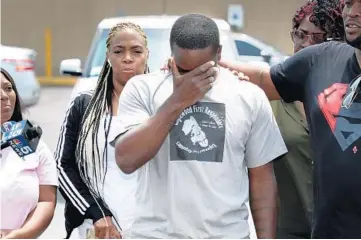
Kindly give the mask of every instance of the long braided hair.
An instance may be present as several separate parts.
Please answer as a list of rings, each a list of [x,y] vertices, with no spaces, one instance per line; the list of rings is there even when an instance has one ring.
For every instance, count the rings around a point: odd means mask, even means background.
[[[82,178],[99,207],[103,212],[98,202],[99,199],[106,206],[103,196],[102,191],[99,187],[104,185],[104,182],[107,169],[107,163],[106,158],[108,150],[107,146],[108,142],[108,137],[113,114],[112,109],[112,96],[114,88],[112,67],[106,58],[102,70],[101,70],[95,90],[83,116],[81,127],[78,138],[76,153],[77,164]],[[116,33],[126,29],[130,29],[134,30],[144,38],[146,46],[147,48],[147,37],[144,31],[136,24],[128,22],[123,22],[116,25],[110,30],[106,43],[107,51],[109,51],[111,42]],[[100,127],[104,127],[105,138],[105,142],[98,142],[98,136]],[[104,126],[100,126],[101,119],[105,116]],[[149,71],[146,66],[144,73]]]

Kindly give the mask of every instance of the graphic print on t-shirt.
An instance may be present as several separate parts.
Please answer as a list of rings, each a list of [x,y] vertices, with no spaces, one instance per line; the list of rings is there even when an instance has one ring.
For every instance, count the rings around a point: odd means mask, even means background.
[[[341,108],[343,96],[347,93],[348,84],[335,83],[318,95],[318,101],[320,108],[324,115],[330,127],[342,150],[344,151],[347,149],[359,139],[361,138],[361,102],[355,101],[349,109]],[[353,145],[353,150],[356,154],[357,147]]]
[[[175,123],[170,133],[170,161],[183,161],[194,160],[206,162],[223,162],[223,154],[225,138],[225,105],[221,103],[198,102],[194,105],[189,107],[184,110]]]

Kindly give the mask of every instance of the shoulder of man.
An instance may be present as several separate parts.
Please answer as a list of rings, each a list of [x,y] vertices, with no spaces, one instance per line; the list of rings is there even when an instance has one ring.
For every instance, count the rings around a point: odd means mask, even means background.
[[[225,86],[229,92],[229,93],[233,93],[237,94],[241,96],[241,98],[253,97],[257,97],[258,96],[253,96],[254,92],[256,95],[259,94],[264,91],[263,90],[255,84],[247,81],[243,81],[241,80],[227,69],[226,69],[222,67],[220,69],[220,82],[216,83],[217,84],[224,84],[221,86]]]
[[[322,52],[320,53],[325,53],[342,54],[344,53],[349,54],[353,54],[354,52],[354,48],[350,45],[344,42],[336,41],[330,41],[314,46],[317,47]]]
[[[172,79],[173,78],[168,78],[172,75],[170,73],[162,71],[158,71],[153,73],[138,75],[130,79],[127,83],[121,95],[122,98],[124,92],[125,93],[131,92],[135,90],[136,91],[143,97],[149,96],[149,94],[152,94],[158,90],[161,85],[167,81]]]
[[[166,77],[170,75],[171,74],[167,71],[158,71],[151,73],[138,75],[133,77],[128,81],[126,85],[130,84],[129,83],[135,86],[147,85],[148,86],[154,86],[158,85],[165,80]]]

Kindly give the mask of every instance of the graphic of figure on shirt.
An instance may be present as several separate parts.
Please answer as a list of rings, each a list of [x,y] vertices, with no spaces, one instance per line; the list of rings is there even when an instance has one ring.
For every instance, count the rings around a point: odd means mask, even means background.
[[[353,144],[361,138],[361,103],[356,101],[352,104],[350,108],[342,108],[342,102],[343,98],[347,91],[349,84],[337,83],[333,83],[330,87],[326,89],[318,95],[318,100],[320,108],[324,115],[334,135],[343,151],[345,151],[348,149],[356,154],[357,152],[357,146]]]
[[[190,138],[194,146],[197,142],[202,148],[208,147],[208,140],[205,133],[204,133],[194,117],[192,116],[190,116],[190,118],[184,121],[184,123],[182,129],[183,132],[187,137],[190,133]]]

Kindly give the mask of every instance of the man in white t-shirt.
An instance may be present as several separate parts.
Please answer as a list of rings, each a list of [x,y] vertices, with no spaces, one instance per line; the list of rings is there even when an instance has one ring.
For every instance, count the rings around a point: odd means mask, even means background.
[[[116,143],[116,158],[118,166],[127,174],[138,170],[138,185],[136,195],[139,212],[131,229],[131,238],[249,238],[249,233],[247,204],[250,195],[250,203],[258,238],[275,238],[277,188],[271,161],[287,152],[267,98],[262,90],[255,85],[244,81],[240,81],[229,71],[214,64],[221,58],[221,49],[217,25],[208,17],[196,14],[188,14],[178,19],[172,28],[170,40],[173,57],[170,66],[172,73],[159,73],[137,76],[128,82],[121,95],[119,109],[121,134]]]

